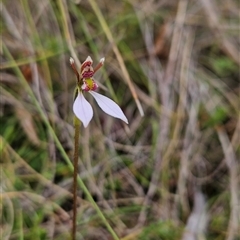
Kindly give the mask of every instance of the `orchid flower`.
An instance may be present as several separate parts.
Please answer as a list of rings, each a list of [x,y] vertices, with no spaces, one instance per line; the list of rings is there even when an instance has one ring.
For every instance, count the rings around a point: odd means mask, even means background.
[[[98,89],[97,84],[93,78],[94,73],[102,66],[105,60],[104,58],[100,59],[99,63],[94,70],[92,64],[93,62],[90,56],[88,56],[81,66],[80,73],[77,71],[74,63],[74,59],[70,57],[70,63],[77,77],[77,85],[74,103],[73,106],[73,111],[76,116],[83,124],[86,129],[93,116],[93,110],[90,104],[85,98],[83,93],[86,92],[90,93],[94,98],[101,109],[106,113],[113,117],[118,118],[122,120],[128,124],[128,121],[126,117],[119,106],[115,102],[109,98],[94,91]]]

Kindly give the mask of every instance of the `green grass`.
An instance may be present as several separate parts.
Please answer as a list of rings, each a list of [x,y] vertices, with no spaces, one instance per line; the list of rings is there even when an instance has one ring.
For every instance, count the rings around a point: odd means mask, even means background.
[[[174,1],[166,3],[155,1],[78,1],[35,1],[31,0],[13,1],[3,0],[1,4],[1,50],[0,143],[1,154],[0,165],[0,180],[1,238],[14,240],[39,239],[71,239],[72,213],[72,186],[74,133],[72,104],[76,79],[68,61],[71,55],[78,65],[90,54],[96,66],[101,57],[106,57],[105,66],[94,76],[100,87],[99,92],[113,99],[119,104],[129,120],[129,126],[104,114],[91,97],[87,97],[94,109],[94,117],[87,129],[81,128],[79,152],[78,199],[78,226],[77,239],[118,239],[127,240],[184,239],[192,215],[200,204],[194,196],[198,192],[204,195],[204,210],[196,213],[195,218],[203,219],[202,239],[239,239],[239,131],[239,63],[237,56],[238,16],[236,12],[237,2],[233,1],[228,5],[211,1],[210,9],[204,0],[198,2]],[[208,19],[216,16],[218,29]]]

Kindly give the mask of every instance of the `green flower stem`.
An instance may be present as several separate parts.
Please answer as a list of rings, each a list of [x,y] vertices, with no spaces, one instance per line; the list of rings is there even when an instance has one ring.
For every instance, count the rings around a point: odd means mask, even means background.
[[[20,82],[29,95],[32,101],[40,115],[49,132],[51,133],[56,144],[59,150],[67,164],[69,168],[73,173],[74,169],[74,168],[70,159],[63,148],[57,136],[48,120],[48,119],[45,113],[37,99],[34,94],[31,88],[23,75],[11,54],[8,49],[3,42],[2,44],[3,50],[9,60],[13,62],[13,68],[16,74],[19,78]],[[78,175],[77,177],[77,182],[87,197],[88,199],[95,209],[100,218],[103,222],[108,230],[112,235],[115,240],[119,240],[118,236],[116,234],[113,229],[110,225],[98,206],[92,197],[86,186],[82,180]]]

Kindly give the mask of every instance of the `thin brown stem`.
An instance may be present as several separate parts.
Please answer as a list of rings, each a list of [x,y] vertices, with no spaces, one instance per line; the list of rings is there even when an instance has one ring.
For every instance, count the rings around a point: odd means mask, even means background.
[[[73,58],[70,58],[70,64],[76,76],[77,76],[77,80],[78,84],[79,84],[81,80],[80,77],[80,76],[76,68],[75,63]]]
[[[103,65],[105,60],[103,57],[95,68],[94,71],[95,74],[97,70],[98,71]]]
[[[77,185],[78,167],[78,156],[79,142],[80,126],[80,122],[74,115],[74,125],[75,129],[74,144],[74,156],[73,163],[74,167],[73,180],[73,211],[72,228],[72,240],[76,240],[77,219]]]

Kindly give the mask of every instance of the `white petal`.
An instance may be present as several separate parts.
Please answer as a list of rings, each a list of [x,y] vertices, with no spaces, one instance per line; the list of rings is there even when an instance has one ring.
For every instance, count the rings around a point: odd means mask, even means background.
[[[112,100],[100,94],[93,91],[89,91],[90,94],[94,97],[98,104],[101,109],[106,113],[114,117],[118,118],[122,120],[128,124],[128,121],[126,117],[119,106]]]
[[[87,127],[93,116],[93,110],[90,104],[84,97],[82,93],[83,92],[80,92],[74,102],[73,106],[73,110],[78,119],[82,122],[85,128]]]

